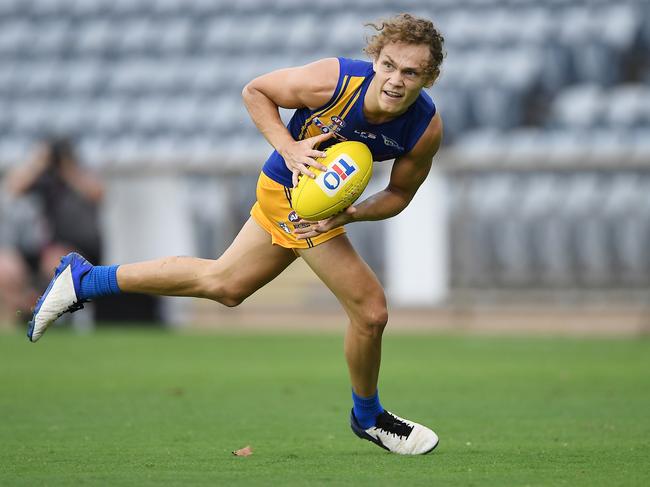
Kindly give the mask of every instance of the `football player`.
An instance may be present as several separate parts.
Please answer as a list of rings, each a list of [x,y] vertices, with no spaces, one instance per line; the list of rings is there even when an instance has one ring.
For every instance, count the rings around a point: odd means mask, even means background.
[[[27,334],[31,341],[36,341],[61,314],[78,309],[84,301],[119,292],[207,298],[234,307],[281,273],[295,258],[302,258],[337,297],[350,319],[345,336],[345,354],[351,382],[353,406],[349,420],[354,433],[392,452],[403,454],[425,454],[437,447],[438,436],[428,428],[385,410],[380,402],[377,389],[383,331],[388,321],[385,293],[374,273],[357,253],[346,236],[343,226],[353,222],[391,218],[405,209],[428,174],[442,138],[442,120],[429,96],[422,90],[436,81],[443,58],[443,39],[431,21],[405,14],[369,26],[375,30],[365,49],[372,62],[331,57],[303,66],[277,70],[254,79],[243,89],[243,100],[255,125],[275,149],[264,165],[257,186],[257,198],[250,217],[228,249],[216,260],[187,257],[173,257],[117,266],[94,266],[75,253],[63,257],[53,280],[37,303]],[[342,140],[358,140],[369,146],[375,161],[394,159],[388,187],[325,221],[307,222],[299,219],[291,207],[291,191],[300,177],[316,177],[311,168],[326,169],[316,160],[325,155],[323,149]],[[286,127],[279,116],[279,107],[297,110]]]

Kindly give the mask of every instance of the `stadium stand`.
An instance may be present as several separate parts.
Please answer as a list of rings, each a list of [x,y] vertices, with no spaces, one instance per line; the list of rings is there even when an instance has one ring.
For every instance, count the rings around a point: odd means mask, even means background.
[[[446,116],[447,141],[460,143],[474,131],[488,128],[508,132],[520,126],[580,130],[597,126],[628,129],[648,126],[650,63],[641,55],[650,45],[650,8],[646,1],[595,2],[486,0],[461,2],[404,0],[387,5],[375,0],[330,3],[315,16],[312,7],[290,0],[269,5],[259,0],[232,3],[200,1],[186,5],[166,0],[111,1],[29,0],[0,2],[0,53],[5,67],[0,75],[0,92],[4,106],[0,114],[0,158],[5,166],[15,161],[16,149],[49,129],[67,131],[81,141],[87,159],[105,164],[129,155],[130,151],[107,151],[95,140],[127,134],[143,141],[143,146],[161,136],[205,137],[201,151],[189,150],[184,159],[204,160],[237,149],[238,141],[230,138],[234,131],[255,141],[258,135],[237,101],[242,86],[254,76],[267,70],[336,54],[358,56],[363,43],[362,22],[403,9],[433,16],[446,36],[448,53],[442,77],[432,92]]]
[[[452,163],[442,165],[451,180],[452,241],[471,241],[464,245],[452,245],[455,283],[469,286],[620,285],[648,285],[648,233],[650,136],[650,2],[639,0],[604,1],[534,0],[356,0],[335,0],[310,5],[296,0],[227,2],[207,0],[3,0],[0,9],[0,170],[20,162],[35,139],[50,131],[71,134],[78,142],[84,159],[100,169],[140,167],[212,168],[218,159],[221,168],[256,171],[270,149],[249,120],[239,96],[246,81],[266,71],[334,55],[360,57],[364,41],[363,22],[405,10],[433,18],[445,35],[448,54],[440,79],[430,91],[445,118],[446,150]],[[599,220],[590,216],[593,207],[604,208]]]

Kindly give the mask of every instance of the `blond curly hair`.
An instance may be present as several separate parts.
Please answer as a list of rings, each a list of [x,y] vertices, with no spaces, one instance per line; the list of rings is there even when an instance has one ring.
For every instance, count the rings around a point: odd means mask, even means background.
[[[436,29],[431,21],[413,16],[407,13],[403,13],[394,17],[374,23],[368,23],[364,26],[374,28],[376,33],[367,39],[367,44],[363,51],[373,59],[377,59],[383,47],[390,43],[397,42],[403,42],[409,44],[424,44],[429,46],[430,58],[425,70],[425,74],[433,82],[439,75],[442,62],[445,55],[443,49],[444,39],[440,32]]]

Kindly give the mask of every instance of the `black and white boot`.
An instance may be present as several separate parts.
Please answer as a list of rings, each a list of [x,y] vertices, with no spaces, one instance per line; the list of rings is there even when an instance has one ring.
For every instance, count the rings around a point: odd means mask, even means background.
[[[427,454],[435,449],[439,441],[438,436],[431,430],[424,426],[399,417],[385,410],[377,418],[376,425],[365,430],[358,422],[352,409],[350,417],[350,424],[353,431],[358,437],[368,440],[389,451],[397,454],[410,455]]]

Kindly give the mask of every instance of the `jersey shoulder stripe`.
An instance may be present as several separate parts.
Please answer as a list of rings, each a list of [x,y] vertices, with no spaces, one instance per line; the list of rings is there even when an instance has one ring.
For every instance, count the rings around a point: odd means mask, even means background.
[[[350,77],[346,75],[342,78],[340,77],[337,85],[337,89],[328,103],[321,107],[317,109],[306,119],[304,124],[300,131],[299,139],[304,139],[305,137],[306,129],[311,122],[312,122],[314,118],[320,116],[332,107],[336,105],[344,94],[347,88],[350,78]]]
[[[332,115],[336,115],[341,118],[345,117],[360,95],[365,77],[356,76],[354,77],[348,76],[348,80],[344,86],[344,90],[342,90],[335,103],[324,109],[314,113],[306,119],[300,131],[300,139],[307,138],[322,133],[319,128],[313,124],[318,119],[326,119]]]
[[[334,114],[342,118],[347,114],[358,98],[363,82],[372,72],[372,64],[368,62],[339,57],[339,78],[335,92],[329,102],[323,106],[315,110],[307,116],[297,135],[299,140],[309,137],[311,132],[311,136],[321,134],[320,130],[314,132],[308,130],[312,125],[314,119]]]

